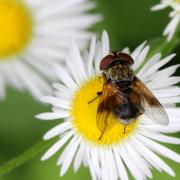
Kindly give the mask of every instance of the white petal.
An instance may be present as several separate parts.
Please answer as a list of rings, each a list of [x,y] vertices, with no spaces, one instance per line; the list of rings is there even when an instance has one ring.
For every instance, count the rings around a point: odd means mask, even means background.
[[[50,148],[43,156],[41,159],[43,161],[49,158],[57,152],[69,139],[73,134],[73,132],[69,132],[64,136],[57,142],[51,147]]]
[[[145,177],[143,175],[131,160],[128,155],[124,148],[123,147],[122,145],[120,149],[119,147],[119,151],[118,151],[124,162],[127,166],[131,173],[134,177],[136,179],[141,179],[141,180]]]
[[[102,49],[100,42],[97,42],[96,49],[95,57],[94,62],[95,60],[94,65],[95,63],[96,74],[99,74],[100,70],[100,67],[99,69],[101,59],[103,58]]]
[[[144,79],[150,75],[152,75],[154,73],[160,68],[164,65],[168,63],[174,56],[175,58],[175,54],[172,54],[168,56],[154,65],[150,68],[142,75],[142,79]]]
[[[101,169],[99,159],[100,159],[99,156],[98,146],[97,148],[95,147],[91,147],[91,151],[90,152],[91,158],[93,165],[94,168],[93,168],[98,179],[102,178],[101,177]]]
[[[69,148],[68,154],[64,159],[63,163],[62,164],[60,175],[63,176],[66,172],[70,166],[73,159],[77,150],[78,146],[79,146],[80,138],[78,140],[76,137],[71,140],[74,144],[73,147],[72,146],[70,150]]]
[[[170,107],[165,109],[167,113],[175,117],[179,117],[180,115],[180,108],[179,107],[171,108]]]
[[[65,148],[57,161],[57,165],[59,166],[63,164],[64,163],[64,159],[68,156],[68,152],[73,148],[78,138],[78,137],[76,134],[71,140],[67,146]],[[79,143],[79,140],[78,141]]]
[[[94,169],[92,160],[90,154],[90,148],[88,147],[86,147],[86,154],[89,167],[92,178],[92,180],[97,180],[97,178],[95,174],[95,169]]]
[[[5,84],[4,80],[0,74],[0,100],[4,99],[5,97]]]
[[[26,66],[21,62],[14,62],[14,67],[13,67],[17,74],[18,79],[22,81],[22,83],[26,89],[28,89],[34,97],[38,99],[44,95],[45,95],[45,92],[48,93],[50,93],[50,87],[46,84],[47,83],[43,80],[27,66]],[[39,86],[40,85],[42,86]],[[44,90],[45,88],[45,91]]]
[[[147,82],[147,86],[151,88],[152,89],[159,89],[166,88],[170,86],[174,85],[180,82],[180,77],[175,77],[163,78],[163,77],[162,75],[160,79],[160,77],[156,79],[155,79],[152,81],[148,83]]]
[[[45,26],[43,28],[41,23],[41,28],[45,29],[45,31],[44,32],[48,34],[49,34],[51,29],[51,32],[54,31],[54,33],[58,33],[59,32],[54,30],[59,30],[73,29],[77,29],[81,30],[82,29],[86,29],[87,27],[91,27],[94,23],[102,19],[101,16],[97,15],[91,15],[85,14],[82,16],[83,15],[69,17],[68,20],[68,22],[66,18],[60,19],[58,24],[57,21],[52,21],[46,22]],[[48,32],[48,28],[49,26],[49,30]]]
[[[65,62],[69,70],[68,72],[69,72],[76,83],[79,84],[81,82],[81,78],[79,78],[79,75],[76,69],[78,68],[74,68],[75,61],[74,60],[72,61],[70,57],[70,55],[67,55],[66,61]]]
[[[155,156],[156,158],[156,155],[152,152],[145,146],[135,138],[134,137],[130,139],[130,142],[131,144],[138,153],[139,151],[139,153],[142,157],[143,158],[151,165],[153,165],[151,166],[155,168],[159,171],[162,172],[161,168],[154,158],[152,159],[151,160],[151,155],[152,157]]]
[[[136,70],[142,65],[145,60],[150,48],[150,46],[146,46],[140,53],[138,57],[135,59],[134,58],[134,62],[133,69]]]
[[[179,66],[180,65],[173,65],[175,66],[171,66],[162,70],[158,71],[147,78],[145,79],[149,81],[152,80],[158,80],[156,79],[161,80],[162,80],[162,76],[164,80],[165,79],[169,77],[170,76],[175,73],[175,72]]]
[[[56,91],[54,92],[56,96],[60,99],[64,99],[68,101],[70,101],[72,96],[74,92],[73,90],[69,88],[62,84],[58,83],[53,83],[53,87],[59,91]]]
[[[158,170],[161,171],[161,169],[168,173],[169,175],[174,176],[175,176],[175,174],[173,170],[162,160],[154,153],[151,151],[138,140],[133,137],[132,136],[132,140],[131,142],[133,146],[144,158]]]
[[[88,167],[88,163],[86,151],[86,144],[85,147],[83,154],[83,163],[84,167]]]
[[[166,143],[176,144],[180,144],[180,139],[178,138],[168,136],[163,134],[157,133],[151,131],[147,132],[149,131],[142,131],[140,132],[143,136],[147,136],[146,137],[151,139],[154,140]]]
[[[65,55],[65,52],[61,49],[59,49],[59,52],[57,49],[43,46],[31,46],[33,47],[29,47],[28,52],[34,56],[34,55],[36,52],[36,56],[39,57],[46,57],[48,59],[64,59]],[[52,31],[51,32],[52,34]]]
[[[180,94],[180,88],[178,87],[172,87],[171,85],[171,87],[160,89],[155,90],[151,90],[156,97],[159,98],[168,97],[179,96]]]
[[[109,165],[110,176],[111,178],[110,179],[118,180],[117,168],[115,162],[112,150],[110,148],[108,151],[108,155],[107,153],[108,157],[108,161],[107,161]]]
[[[36,1],[34,0],[26,0],[26,4],[27,3],[32,6],[32,7],[37,6],[45,1],[43,0]]]
[[[155,124],[151,125],[139,125],[139,127],[143,129],[147,129],[156,131],[164,133],[175,133],[180,131],[180,125],[179,123],[177,124],[169,124],[168,126],[164,126]]]
[[[107,163],[108,163],[106,158],[106,154],[104,153],[106,153],[106,149],[99,149],[100,158],[101,166],[101,176],[103,180],[109,180],[109,171]]]
[[[35,116],[37,119],[44,120],[50,120],[61,119],[67,117],[69,117],[69,113],[66,111],[61,111],[57,112],[52,112],[42,113]]]
[[[130,55],[130,51],[128,47],[127,47],[125,48],[120,52],[122,52]]]
[[[180,98],[178,95],[177,97],[163,98],[159,98],[159,100],[161,103],[162,104],[168,104],[179,103],[180,102]]]
[[[76,173],[79,168],[82,162],[83,158],[84,151],[85,151],[84,145],[81,141],[79,149],[78,148],[77,153],[74,160],[74,170]]]
[[[163,33],[163,35],[166,35],[164,36],[168,35],[168,40],[169,42],[172,38],[176,30],[178,24],[180,20],[179,14],[178,16],[175,16],[170,22],[165,29]]]
[[[75,64],[77,65],[73,67],[76,68],[77,73],[78,71],[79,79],[81,79],[83,81],[86,77],[86,75],[84,67],[82,58],[78,48],[74,40],[71,40],[70,55],[72,63],[74,60],[74,64]]]
[[[117,147],[113,148],[114,156],[114,158],[116,162],[116,167],[117,165],[118,172],[120,179],[124,180],[128,180],[129,179],[128,176],[127,172],[125,168],[125,166],[122,161],[121,158],[121,157],[118,153],[116,148]]]
[[[29,65],[33,67],[39,72],[41,72],[43,76],[44,76],[48,79],[50,79],[54,80],[56,76],[55,75],[51,68],[50,68],[52,64],[51,62],[46,59],[42,58],[43,57],[38,57],[34,54],[30,54],[29,55],[28,50],[24,56],[24,62],[25,60],[28,64]]]
[[[136,165],[141,172],[150,178],[152,178],[152,174],[147,164],[147,162],[145,162],[143,158],[139,155],[139,153],[134,150],[130,143],[126,142],[126,144],[124,144],[125,150],[126,150],[128,155],[129,155],[132,160]]]
[[[94,36],[91,41],[90,49],[88,61],[88,66],[87,64],[88,70],[88,75],[91,75],[93,71],[92,72],[93,65],[93,61],[95,53],[96,43],[96,39]]]
[[[144,42],[137,47],[131,54],[131,56],[133,59],[137,59],[137,58],[141,52],[144,47],[146,43],[146,41]]]
[[[41,15],[43,11],[43,15],[47,13],[47,17],[46,15],[45,18],[49,17],[50,15],[54,15],[54,13],[59,15],[60,13],[60,15],[65,13],[66,11],[70,13],[75,12],[76,12],[76,9],[73,9],[73,11],[72,10],[73,6],[74,7],[75,5],[78,10],[79,13],[80,9],[79,11],[79,6],[81,7],[83,6],[83,9],[81,11],[86,10],[86,11],[91,9],[93,7],[91,3],[87,1],[81,0],[76,0],[72,1],[72,0],[63,1],[53,0],[53,3],[50,2],[52,1],[46,1],[42,0],[45,2],[41,3],[40,9],[41,8],[42,10],[40,11],[39,9]],[[85,8],[84,5],[86,5],[88,8],[86,9],[84,9]],[[88,6],[87,5],[91,4],[90,5],[92,6]],[[39,18],[42,18],[42,14],[41,17]]]
[[[169,4],[167,3],[161,3],[163,4],[158,4],[152,7],[151,8],[152,11],[156,11],[161,10],[169,6]]]
[[[54,69],[58,77],[65,85],[71,89],[76,89],[76,85],[77,86],[70,75],[69,76],[68,72],[65,71],[62,67],[61,65],[61,68],[58,64],[54,64]]]
[[[170,122],[171,125],[175,124],[177,124],[175,125],[180,124],[179,118],[180,118],[178,115],[174,115],[172,116],[173,115],[169,116]]]
[[[154,141],[151,140],[140,135],[137,135],[138,139],[142,141],[140,142],[142,142],[148,146],[146,147],[148,147],[154,151],[168,158],[180,163],[180,155],[167,148],[166,147],[159,144]]]
[[[70,123],[71,122],[65,122],[63,123],[58,125],[51,129],[45,134],[43,138],[44,140],[48,140],[54,137],[63,133],[71,128]]]
[[[161,54],[155,54],[152,58],[148,60],[148,61],[140,70],[137,75],[140,79],[141,77],[149,68],[160,60],[161,56]]]
[[[109,39],[108,35],[106,31],[103,31],[102,38],[102,51],[103,57],[107,55],[107,53],[108,55],[110,51],[109,44]]]
[[[3,64],[2,63],[0,67],[2,68],[0,69],[4,82],[5,83],[10,84],[10,85],[18,90],[22,91],[25,88],[22,82],[23,81],[19,81],[19,76],[15,69],[13,69],[14,65],[13,64],[9,62],[7,65],[7,63]],[[17,60],[14,59],[15,63]],[[13,73],[13,77],[12,75]]]
[[[41,100],[42,101],[46,103],[49,103],[54,106],[65,109],[69,109],[69,102],[67,100],[63,100],[55,97],[49,96],[44,96],[46,97],[42,97]]]

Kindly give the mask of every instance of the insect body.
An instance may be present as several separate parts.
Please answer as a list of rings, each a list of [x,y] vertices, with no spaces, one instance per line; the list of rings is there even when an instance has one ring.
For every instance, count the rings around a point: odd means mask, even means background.
[[[98,107],[97,114],[96,123],[98,128],[102,133],[100,139],[101,139],[103,134],[106,130],[107,125],[110,114],[113,114],[119,122],[125,125],[125,127],[133,121],[139,116],[143,114],[147,115],[151,119],[156,123],[164,125],[167,125],[169,121],[168,116],[166,112],[163,107],[153,94],[145,85],[140,79],[133,75],[133,71],[132,71],[131,67],[134,62],[131,56],[127,55],[129,54],[112,52],[112,53],[103,58],[100,64],[100,70],[102,71],[102,75],[104,79],[104,83],[103,88],[101,93],[98,92],[98,96],[100,96],[100,99]]]

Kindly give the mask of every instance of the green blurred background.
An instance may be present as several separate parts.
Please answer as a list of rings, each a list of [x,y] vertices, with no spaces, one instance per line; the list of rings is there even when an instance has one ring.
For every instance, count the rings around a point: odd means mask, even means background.
[[[119,50],[123,47],[128,46],[132,49],[145,40],[150,41],[161,36],[163,30],[169,21],[168,15],[169,9],[158,12],[150,12],[150,7],[159,1],[151,0],[96,0],[98,6],[96,10],[104,16],[104,21],[96,26],[94,30],[100,36],[103,29],[107,30],[109,34],[111,43],[111,48],[114,49]],[[42,139],[44,133],[58,122],[45,122],[39,121],[34,118],[34,115],[49,110],[49,107],[36,102],[28,93],[21,93],[7,87],[7,97],[5,101],[0,103],[0,163],[1,165],[8,160],[18,155]],[[64,177],[59,177],[59,169],[55,164],[60,151],[56,156],[44,162],[40,161],[41,154],[31,160],[8,174],[1,179],[6,180],[56,180],[60,179],[65,180],[70,180],[91,179],[88,170],[83,167],[75,174],[73,172],[72,167]],[[175,178],[169,176],[164,173],[160,173],[154,170],[154,178],[152,179],[159,180],[180,179],[179,164],[173,162],[166,159],[163,159],[175,170],[176,174]],[[180,56],[179,49],[180,51],[180,46],[177,46],[174,51],[179,55],[176,58],[172,63],[177,63]],[[180,153],[180,147],[172,145],[170,148]]]

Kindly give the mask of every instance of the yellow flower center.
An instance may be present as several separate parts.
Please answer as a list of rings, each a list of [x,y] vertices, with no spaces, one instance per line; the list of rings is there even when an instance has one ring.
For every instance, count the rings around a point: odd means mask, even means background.
[[[113,115],[112,117],[106,128],[107,129],[104,133],[101,139],[100,138],[100,137],[102,133],[97,127],[96,122],[96,118],[97,110],[99,102],[100,97],[89,104],[87,103],[97,96],[96,92],[97,93],[102,91],[103,83],[103,79],[99,77],[96,77],[91,79],[86,82],[79,88],[75,94],[73,99],[71,108],[72,122],[76,130],[76,132],[87,140],[96,144],[105,145],[109,145],[116,144],[120,142],[126,138],[131,134],[132,134],[137,126],[138,122],[137,120],[133,121],[133,122],[126,126],[126,130],[124,134],[124,124],[121,124]]]
[[[23,4],[21,0],[0,0],[0,60],[5,58],[6,57],[16,54],[25,48],[25,47],[29,41],[32,34],[32,18],[31,14],[25,5]]]

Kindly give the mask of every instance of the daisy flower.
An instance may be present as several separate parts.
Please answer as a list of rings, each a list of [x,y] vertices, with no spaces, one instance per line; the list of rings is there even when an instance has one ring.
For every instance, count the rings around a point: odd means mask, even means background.
[[[44,79],[48,79],[50,80],[55,77],[50,68],[52,61],[58,61],[64,58],[64,54],[68,46],[68,40],[71,35],[78,41],[79,48],[83,48],[87,41],[91,39],[92,35],[88,30],[93,24],[99,21],[101,17],[98,15],[91,15],[88,10],[92,10],[96,4],[87,0],[68,0],[64,1],[60,0],[0,0],[0,27],[1,31],[0,36],[0,99],[5,98],[5,86],[9,85],[19,90],[29,90],[34,97],[38,97],[50,93],[50,88]]]
[[[169,13],[169,15],[171,19],[170,23],[168,24],[163,33],[164,36],[167,36],[167,40],[170,41],[175,33],[178,25],[180,21],[180,0],[161,0],[160,4],[158,4],[152,7],[151,10],[154,11],[158,11],[164,9],[168,7],[169,7],[173,10]]]
[[[60,174],[62,176],[66,173],[71,164],[73,164],[75,173],[82,164],[90,169],[91,175],[93,180],[101,179],[104,180],[116,180],[119,178],[123,180],[128,180],[128,172],[129,170],[134,178],[139,180],[153,177],[150,169],[154,168],[161,172],[163,171],[174,177],[175,175],[174,171],[158,156],[163,156],[180,163],[180,155],[174,152],[160,143],[180,144],[180,139],[168,135],[163,133],[174,133],[180,131],[180,121],[179,123],[180,113],[179,108],[174,105],[180,101],[180,88],[174,84],[180,82],[180,77],[171,76],[180,65],[176,65],[163,69],[161,68],[170,61],[176,55],[172,54],[161,60],[161,54],[156,54],[146,62],[146,57],[150,47],[144,43],[139,46],[131,53],[127,47],[122,51],[128,53],[132,56],[135,62],[132,68],[136,74],[149,88],[155,95],[162,104],[167,112],[170,120],[169,124],[165,126],[158,125],[154,123],[145,115],[140,116],[137,120],[127,126],[126,132],[124,134],[124,125],[116,121],[113,126],[106,131],[101,139],[99,139],[101,133],[97,127],[96,120],[97,109],[99,101],[97,100],[90,104],[87,103],[95,97],[96,93],[102,91],[103,81],[99,67],[102,58],[108,54],[110,50],[108,36],[105,31],[102,36],[102,41],[97,43],[94,37],[91,42],[89,53],[81,54],[78,49],[76,43],[72,41],[69,54],[68,54],[65,67],[56,65],[54,68],[61,82],[53,84],[55,91],[55,96],[42,97],[42,101],[53,105],[52,112],[42,113],[36,116],[40,120],[58,120],[60,124],[48,131],[44,136],[44,140],[48,140],[58,135],[59,139],[43,156],[41,160],[46,160],[56,153],[66,144],[65,148],[57,161],[57,165],[61,167]]]

